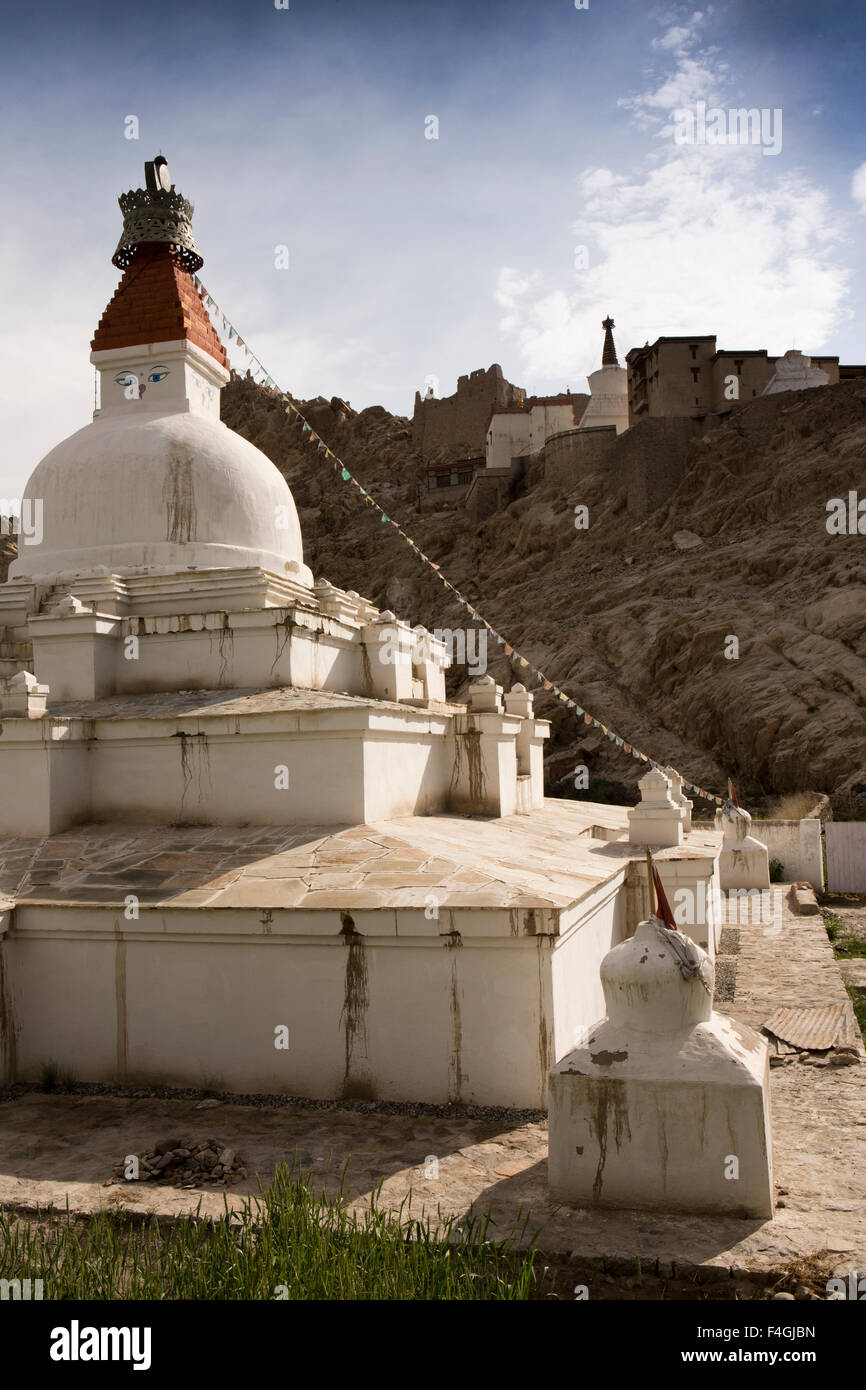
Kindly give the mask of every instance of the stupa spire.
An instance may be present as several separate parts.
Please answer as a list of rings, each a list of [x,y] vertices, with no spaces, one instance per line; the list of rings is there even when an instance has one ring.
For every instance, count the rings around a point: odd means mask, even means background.
[[[181,196],[172,183],[165,158],[161,156],[145,163],[145,187],[122,194],[118,201],[124,216],[123,232],[111,261],[125,272],[96,329],[91,345],[94,353],[185,340],[199,347],[226,369],[229,365],[227,355],[191,277],[204,264],[191,229],[193,205]]]
[[[177,191],[171,180],[167,162],[161,155],[145,163],[145,187],[122,194],[118,200],[124,219],[123,231],[112,261],[120,269],[127,269],[141,245],[153,243],[169,244],[176,249],[178,262],[191,274],[196,273],[204,263],[196,244],[191,225],[194,206]]]
[[[601,324],[605,331],[605,335],[602,358],[602,366],[619,366],[612,330],[615,326],[615,323],[609,315]]]

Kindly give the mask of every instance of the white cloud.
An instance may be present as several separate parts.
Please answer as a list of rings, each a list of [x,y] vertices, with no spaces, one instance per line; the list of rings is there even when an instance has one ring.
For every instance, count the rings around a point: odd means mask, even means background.
[[[660,37],[653,40],[651,47],[665,49],[680,49],[691,36],[691,31],[689,27],[672,26]]]
[[[851,193],[852,197],[859,207],[862,212],[866,213],[866,161],[855,170],[851,180]]]
[[[688,22],[683,24],[670,24],[661,36],[653,40],[651,45],[653,49],[673,50],[679,53],[683,51],[688,43],[694,39],[698,28],[705,17],[703,11],[694,11]],[[658,22],[666,22],[664,16],[656,16]]]
[[[687,24],[671,24],[660,38],[654,39],[651,46],[676,60],[676,69],[656,78],[656,85],[637,95],[619,98],[617,104],[633,113],[638,124],[645,128],[660,121],[659,112],[669,113],[703,99],[710,106],[717,101],[728,72],[727,65],[718,59],[718,50],[711,47],[697,48],[698,34],[706,16],[703,11],[694,11]],[[670,16],[655,15],[658,22],[666,23]]]
[[[540,273],[535,272],[527,276],[510,267],[503,267],[498,271],[496,287],[494,291],[494,301],[505,312],[499,324],[504,332],[513,332],[519,329],[521,320],[521,309],[526,296],[541,283]]]
[[[724,90],[726,67],[708,50],[693,56],[683,53],[682,24],[668,29],[659,46],[670,52],[674,70],[642,95],[621,100],[641,124],[651,123],[657,135],[668,136],[667,148],[660,140],[644,166],[625,176],[609,169],[586,169],[577,185],[581,218],[572,227],[577,241],[590,246],[590,267],[576,272],[573,287],[566,290],[546,285],[537,272],[527,277],[512,269],[508,273],[508,314],[501,327],[515,334],[529,381],[570,379],[599,365],[601,341],[600,319],[609,311],[617,321],[617,341],[622,350],[664,334],[716,333],[720,346],[783,351],[793,343],[816,350],[826,345],[839,321],[851,274],[839,263],[839,220],[826,192],[799,173],[769,170],[758,146],[675,146],[670,125],[660,130],[658,114],[701,98],[716,103]],[[852,196],[866,212],[866,163],[853,174]],[[698,11],[687,26],[692,42],[702,15]]]

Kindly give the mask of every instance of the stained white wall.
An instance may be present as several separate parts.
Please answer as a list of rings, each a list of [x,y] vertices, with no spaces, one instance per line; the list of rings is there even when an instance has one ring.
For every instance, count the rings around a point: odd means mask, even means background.
[[[823,848],[820,819],[805,819],[797,821],[752,821],[752,836],[766,846],[771,860],[775,858],[783,864],[783,877],[785,882],[805,880],[818,888],[824,887]]]
[[[17,1078],[36,1081],[43,1062],[59,1059],[83,1081],[123,1081],[329,1097],[350,1096],[543,1108],[556,1041],[578,1025],[580,1008],[597,1013],[593,982],[619,916],[612,896],[581,932],[573,929],[558,959],[545,914],[458,908],[431,921],[422,908],[353,912],[354,945],[338,911],[202,909],[184,911],[141,908],[137,922],[108,907],[24,906],[14,911],[5,950],[17,1045]],[[289,1051],[274,1048],[275,1028],[289,1028]]]
[[[512,459],[530,452],[531,426],[529,412],[521,412],[511,413],[497,413],[492,416],[486,440],[486,468],[509,468]]]

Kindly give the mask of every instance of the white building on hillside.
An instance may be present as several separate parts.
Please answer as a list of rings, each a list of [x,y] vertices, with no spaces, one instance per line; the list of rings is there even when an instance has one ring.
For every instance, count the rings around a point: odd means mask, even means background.
[[[496,405],[492,406],[486,441],[486,468],[509,469],[512,459],[520,457],[528,458],[540,451],[550,435],[576,427],[587,400],[587,396],[566,392],[555,396],[531,397],[522,405],[509,407]]]
[[[486,437],[486,469],[504,473],[513,471],[519,458],[528,460],[539,453],[551,437],[579,428],[615,426],[618,435],[628,428],[628,397],[627,370],[619,366],[612,333],[614,322],[609,316],[603,323],[605,335],[601,367],[587,378],[591,394],[565,392],[555,396],[529,397],[522,406],[492,406]]]

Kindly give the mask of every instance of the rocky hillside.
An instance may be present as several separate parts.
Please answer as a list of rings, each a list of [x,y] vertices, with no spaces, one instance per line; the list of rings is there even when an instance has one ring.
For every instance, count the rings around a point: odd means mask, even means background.
[[[729,773],[747,797],[816,787],[831,792],[836,815],[866,815],[866,535],[828,534],[827,502],[857,489],[866,500],[866,383],[858,381],[756,402],[691,445],[682,483],[659,511],[639,524],[629,514],[624,490],[612,488],[607,475],[586,475],[567,485],[546,479],[542,459],[508,508],[477,525],[462,510],[418,511],[426,476],[407,421],[375,406],[349,418],[322,398],[300,405],[313,426],[384,506],[498,629],[579,702],[657,760],[675,764],[689,780],[722,791]],[[399,538],[291,427],[277,396],[245,379],[235,379],[222,395],[224,421],[262,448],[285,473],[298,505],[308,562],[315,573],[429,628],[464,628],[467,614]],[[640,766],[541,692],[536,707],[554,722],[548,760],[551,785],[567,791],[576,764],[589,765],[591,794],[632,795]],[[502,651],[491,644],[489,671],[507,687],[514,680]],[[574,508],[589,507],[589,529],[574,528]],[[466,669],[453,671],[448,688],[456,695],[465,684]]]
[[[384,506],[500,631],[586,707],[659,761],[672,763],[694,782],[723,790],[728,773],[749,796],[816,787],[831,791],[837,815],[866,814],[866,536],[828,534],[827,502],[859,487],[866,498],[866,382],[853,382],[753,403],[726,423],[693,443],[684,480],[662,509],[639,525],[629,516],[624,497],[602,475],[581,477],[571,487],[545,482],[543,462],[535,466],[521,493],[506,510],[475,526],[460,509],[419,514],[424,465],[411,447],[409,422],[375,406],[341,423],[323,399],[302,406],[315,428]],[[408,548],[311,449],[300,445],[277,399],[248,381],[237,380],[224,392],[224,420],[267,452],[286,475],[298,504],[308,561],[315,572],[427,627],[458,628],[466,615]],[[634,787],[639,765],[542,693],[536,707],[554,720],[548,770],[554,783],[585,762],[596,789],[602,781]],[[509,661],[492,645],[489,671],[509,686]],[[574,527],[574,507],[589,507],[589,529]],[[455,671],[453,690],[466,677]]]
[[[5,582],[9,566],[15,558],[17,554],[17,546],[14,538],[0,531],[0,583]]]

